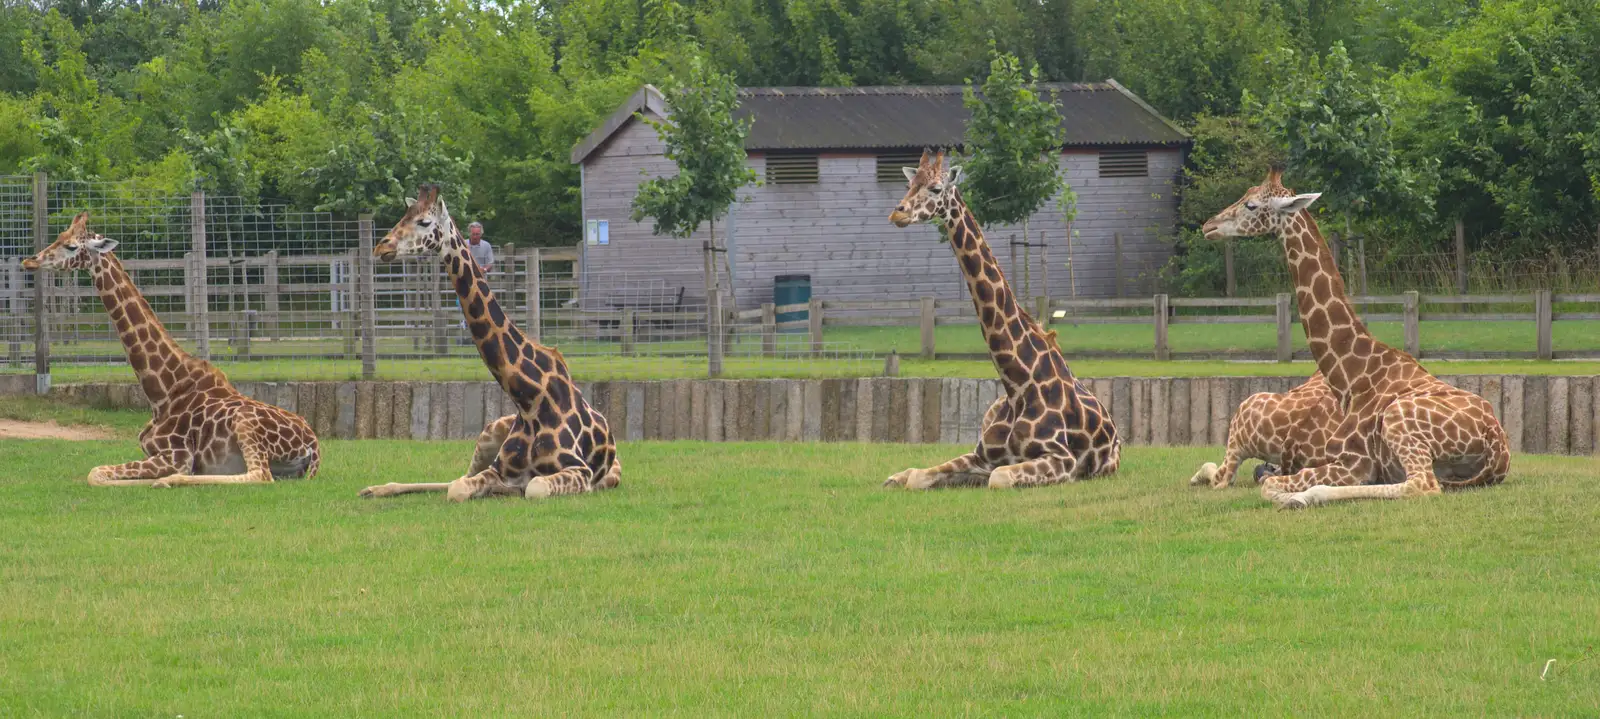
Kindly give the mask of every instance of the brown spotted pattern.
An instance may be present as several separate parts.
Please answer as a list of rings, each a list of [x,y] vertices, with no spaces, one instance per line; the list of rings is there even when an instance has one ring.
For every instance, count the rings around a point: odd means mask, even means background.
[[[1282,507],[1303,507],[1327,502],[1365,498],[1391,499],[1436,494],[1445,489],[1491,486],[1504,481],[1510,466],[1506,434],[1485,399],[1451,386],[1427,373],[1410,355],[1375,340],[1356,315],[1335,262],[1308,208],[1319,194],[1296,195],[1281,184],[1281,173],[1275,170],[1261,184],[1204,224],[1207,239],[1275,234],[1280,239],[1295,283],[1297,304],[1310,349],[1342,413],[1321,457],[1292,475],[1263,479],[1262,495]]]
[[[1007,393],[987,410],[982,423],[982,435],[975,450],[936,467],[905,470],[890,477],[884,485],[916,489],[958,486],[1020,487],[1052,484],[1116,472],[1120,459],[1121,439],[1104,406],[1073,376],[1055,340],[1017,302],[977,222],[958,191],[959,167],[945,168],[944,155],[925,152],[917,169],[905,168],[910,189],[889,219],[900,228],[934,219],[942,224],[967,282],[992,359]]]
[[[616,487],[620,482],[621,467],[606,419],[589,405],[574,382],[559,351],[528,339],[502,310],[449,213],[436,185],[427,185],[409,205],[407,212],[374,249],[374,255],[387,262],[403,256],[438,257],[447,271],[469,329],[486,367],[519,408],[517,413],[489,422],[480,436],[466,475],[449,483],[390,484],[367,487],[360,492],[362,497],[380,497],[419,492],[445,492],[452,502],[495,495],[517,495],[532,498],[581,493]]]
[[[92,486],[147,486],[160,488],[189,485],[266,483],[278,478],[315,476],[321,463],[318,438],[300,416],[241,395],[222,372],[204,360],[188,355],[173,340],[113,253],[117,242],[88,230],[88,213],[80,213],[55,242],[22,264],[27,270],[88,271],[154,414],[138,436],[145,459],[124,464],[95,467],[87,478]]]
[[[1190,480],[1191,485],[1207,484],[1216,489],[1229,487],[1241,463],[1250,458],[1263,460],[1255,475],[1258,482],[1265,476],[1294,473],[1316,462],[1322,455],[1341,418],[1337,400],[1321,373],[1317,371],[1307,382],[1284,393],[1259,392],[1247,397],[1239,406],[1230,420],[1224,461],[1220,468],[1214,463],[1206,462]]]

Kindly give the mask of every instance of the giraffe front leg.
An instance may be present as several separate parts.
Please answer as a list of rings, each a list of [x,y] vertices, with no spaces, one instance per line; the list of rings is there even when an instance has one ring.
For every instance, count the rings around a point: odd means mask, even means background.
[[[1208,485],[1213,489],[1221,489],[1229,487],[1242,460],[1242,453],[1236,445],[1230,443],[1225,455],[1224,461],[1220,468],[1217,464],[1208,462],[1202,465],[1189,481],[1190,486]]]
[[[87,481],[90,486],[102,487],[115,486],[155,486],[162,478],[185,470],[191,465],[188,454],[169,452],[149,457],[145,459],[118,465],[108,465],[96,467],[89,473]]]
[[[180,486],[255,484],[268,484],[275,482],[270,467],[269,443],[254,416],[245,412],[234,417],[232,429],[246,468],[245,473],[233,475],[201,475],[175,474],[163,478],[154,484],[152,488],[167,488]]]
[[[1294,474],[1266,477],[1261,484],[1261,495],[1282,509],[1299,509],[1325,503],[1334,497],[1328,490],[1357,489],[1370,492],[1373,497],[1385,496],[1389,491],[1402,489],[1400,485],[1367,485],[1372,477],[1373,461],[1364,455],[1348,455],[1335,462],[1302,469]],[[1351,495],[1343,498],[1355,498]]]
[[[523,494],[526,499],[540,499],[560,495],[579,494],[594,491],[595,487],[593,483],[594,471],[586,466],[572,466],[554,474],[535,477],[531,479],[525,488]]]
[[[990,468],[986,460],[975,452],[963,455],[937,466],[924,469],[913,468],[904,470],[888,478],[884,483],[884,487],[896,486],[916,490],[958,486],[969,486],[982,484],[990,475]]]
[[[1077,460],[1069,454],[1045,456],[1019,463],[995,468],[988,477],[988,488],[999,489],[1049,485],[1075,480],[1073,473],[1077,466]]]

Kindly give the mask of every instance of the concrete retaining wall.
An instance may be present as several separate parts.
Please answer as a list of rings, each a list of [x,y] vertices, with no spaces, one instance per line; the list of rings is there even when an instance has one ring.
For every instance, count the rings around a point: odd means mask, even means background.
[[[967,444],[976,442],[981,415],[1003,391],[998,380],[870,378],[809,380],[682,380],[579,383],[587,399],[606,416],[622,440],[792,441],[845,441]],[[514,411],[500,387],[488,382],[351,382],[237,383],[243,393],[303,415],[323,438],[465,439],[475,437],[485,422]],[[1304,380],[1298,377],[1176,378],[1086,378],[1092,390],[1109,408],[1129,445],[1224,445],[1228,420],[1243,398],[1258,391],[1284,391]],[[1514,452],[1595,455],[1600,444],[1600,376],[1456,375],[1441,379],[1487,398],[1506,427]],[[52,392],[103,406],[132,408],[147,406],[141,391],[135,384],[87,384],[59,386]]]

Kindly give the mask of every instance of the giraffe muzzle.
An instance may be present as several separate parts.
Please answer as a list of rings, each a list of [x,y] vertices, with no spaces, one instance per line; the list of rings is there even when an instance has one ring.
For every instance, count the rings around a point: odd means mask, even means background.
[[[889,216],[889,221],[896,226],[902,228],[909,226],[912,222],[912,217],[907,213],[897,210]]]
[[[21,263],[23,269],[31,271],[38,271],[41,267],[40,263],[37,259],[29,257],[31,258],[24,259]]]
[[[395,260],[398,254],[396,241],[387,238],[374,247],[373,252],[374,257],[384,262],[390,262]]]

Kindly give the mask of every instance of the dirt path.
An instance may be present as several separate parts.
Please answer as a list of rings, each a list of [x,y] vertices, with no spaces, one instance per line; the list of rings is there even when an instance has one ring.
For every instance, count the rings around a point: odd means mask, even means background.
[[[34,422],[5,419],[0,419],[0,439],[54,439],[77,440],[98,440],[115,438],[111,433],[103,429],[96,427],[62,426],[53,421],[47,422]]]

